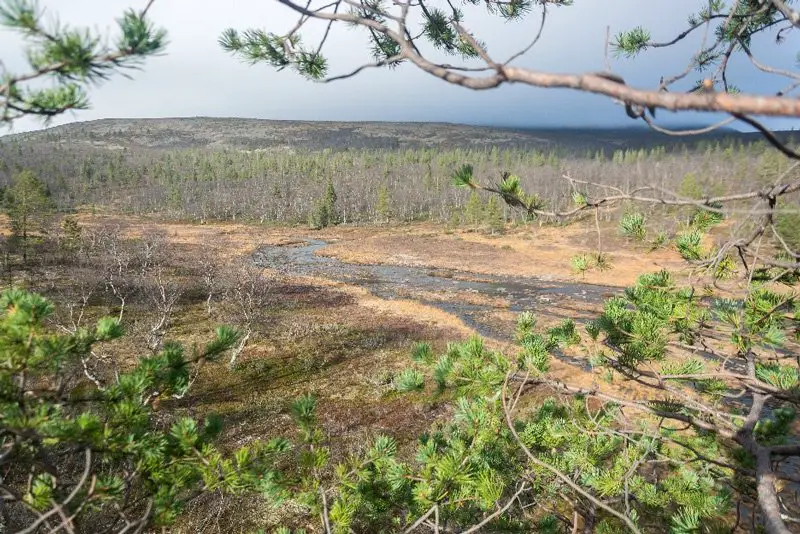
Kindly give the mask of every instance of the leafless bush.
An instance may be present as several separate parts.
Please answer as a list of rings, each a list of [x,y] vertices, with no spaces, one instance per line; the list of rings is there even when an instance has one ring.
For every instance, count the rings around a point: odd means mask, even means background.
[[[236,360],[245,348],[258,324],[262,322],[265,317],[273,297],[272,285],[263,268],[257,266],[248,260],[244,260],[236,265],[232,271],[228,283],[228,297],[232,307],[232,313],[235,323],[242,331],[242,337],[237,347],[233,350],[229,365],[235,365]]]

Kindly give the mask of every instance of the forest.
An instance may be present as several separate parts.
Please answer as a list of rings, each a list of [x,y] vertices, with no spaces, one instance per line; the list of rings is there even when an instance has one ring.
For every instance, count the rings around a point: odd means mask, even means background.
[[[587,151],[577,154],[567,146],[549,151],[497,148],[409,149],[401,151],[383,148],[339,150],[147,149],[133,145],[117,149],[72,147],[62,141],[24,142],[13,136],[0,144],[0,180],[7,185],[18,169],[31,169],[39,175],[59,210],[107,208],[134,215],[157,214],[162,217],[192,222],[213,221],[244,221],[265,224],[306,224],[318,217],[331,186],[337,197],[337,216],[346,224],[426,221],[470,223],[477,215],[464,213],[470,197],[452,186],[451,174],[464,162],[472,165],[476,173],[489,181],[499,181],[504,171],[519,176],[523,187],[537,192],[549,206],[559,209],[571,203],[571,186],[562,176],[567,175],[597,184],[632,189],[651,183],[682,196],[721,195],[741,190],[746,183],[768,184],[791,164],[764,141],[745,136],[658,145],[649,148]],[[521,220],[524,216],[498,203],[504,220]],[[135,127],[119,138],[133,140],[139,133]]]

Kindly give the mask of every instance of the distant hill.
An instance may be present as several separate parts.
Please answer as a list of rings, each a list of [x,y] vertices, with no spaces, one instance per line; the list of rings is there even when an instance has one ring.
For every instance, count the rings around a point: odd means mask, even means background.
[[[643,128],[591,129],[528,129],[473,126],[448,123],[400,122],[339,122],[285,121],[258,119],[196,117],[192,118],[125,119],[106,119],[61,125],[43,130],[0,137],[0,142],[21,142],[27,144],[65,144],[75,148],[139,149],[226,148],[253,150],[331,149],[335,150],[373,148],[377,149],[460,148],[480,148],[489,147],[549,150],[558,149],[570,152],[584,152],[588,150],[649,147],[659,145],[692,144],[700,140],[731,138],[740,138],[745,142],[759,139],[759,135],[724,129],[703,136],[673,137]],[[778,135],[789,137],[790,132],[782,132]]]

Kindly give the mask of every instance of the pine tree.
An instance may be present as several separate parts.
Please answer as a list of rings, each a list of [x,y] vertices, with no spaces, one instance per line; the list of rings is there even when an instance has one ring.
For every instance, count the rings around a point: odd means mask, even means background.
[[[62,233],[61,248],[70,256],[74,256],[80,246],[82,230],[76,218],[72,216],[68,216],[63,219],[61,226]]]
[[[375,207],[375,211],[379,218],[380,222],[386,223],[390,221],[392,215],[390,194],[387,186],[384,183],[378,190],[378,195]]]
[[[81,110],[90,107],[86,90],[90,85],[109,78],[115,72],[140,65],[144,58],[164,51],[167,35],[164,30],[153,26],[147,18],[147,11],[128,10],[117,19],[118,36],[108,39],[91,30],[60,24],[44,14],[38,3],[30,0],[0,0],[0,25],[19,34],[27,46],[28,69],[24,72],[4,71],[0,84],[0,123],[8,123],[25,116],[49,119],[70,110]]]
[[[464,219],[466,223],[470,225],[473,229],[477,229],[483,219],[483,203],[478,192],[476,191],[472,191],[464,209]]]
[[[338,198],[334,187],[332,179],[329,178],[327,183],[325,196],[323,202],[326,208],[327,214],[327,225],[334,225],[339,224],[340,218],[336,204]]]
[[[54,207],[44,183],[31,171],[23,171],[14,176],[12,184],[5,192],[5,209],[11,221],[12,233],[12,244],[21,250],[23,262],[27,262],[30,238],[32,233],[42,230]]]
[[[693,199],[700,199],[703,195],[703,191],[699,184],[696,176],[692,173],[687,173],[682,180],[677,193],[684,198]]]
[[[325,195],[317,203],[314,209],[309,215],[309,226],[314,229],[319,229],[334,225],[339,223],[339,218],[338,211],[336,206],[337,196],[331,179],[329,179],[326,188]]]
[[[103,318],[90,328],[80,328],[73,334],[54,333],[48,325],[54,306],[39,295],[12,288],[0,294],[0,381],[3,385],[0,408],[3,431],[0,440],[0,467],[3,471],[3,488],[13,499],[4,498],[3,526],[13,532],[35,529],[49,520],[71,527],[82,524],[81,532],[92,532],[118,525],[116,531],[130,530],[135,525],[156,527],[172,523],[185,505],[204,491],[223,491],[234,494],[250,490],[278,500],[282,494],[274,461],[285,454],[290,444],[284,439],[252,443],[225,457],[212,443],[221,429],[221,420],[212,416],[201,422],[189,417],[174,417],[166,428],[152,416],[159,399],[184,395],[198,366],[218,358],[236,343],[239,334],[228,327],[218,327],[215,337],[204,347],[188,352],[176,343],[166,343],[160,353],[141,358],[136,366],[97,388],[74,388],[65,395],[64,386],[74,380],[82,361],[97,345],[111,342],[123,334],[117,319]],[[130,493],[142,496],[144,506],[129,498]]]
[[[502,234],[505,229],[505,219],[503,214],[503,210],[497,197],[493,195],[489,199],[486,204],[484,210],[484,219],[492,234],[497,233]]]

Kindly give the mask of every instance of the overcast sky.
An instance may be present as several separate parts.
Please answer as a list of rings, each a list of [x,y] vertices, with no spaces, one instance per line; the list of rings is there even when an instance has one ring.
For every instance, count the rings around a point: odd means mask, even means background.
[[[565,90],[539,89],[516,85],[481,92],[451,86],[408,65],[394,70],[372,70],[348,80],[325,84],[312,83],[289,71],[277,72],[265,65],[249,66],[224,53],[216,42],[223,29],[257,27],[283,33],[293,26],[297,17],[273,0],[157,0],[151,11],[152,20],[168,29],[170,43],[164,56],[150,59],[132,81],[118,76],[91,91],[92,109],[60,116],[53,124],[102,118],[204,116],[312,120],[376,120],[437,121],[531,127],[544,126],[615,126],[632,124],[621,108],[605,98]],[[532,68],[565,72],[603,70],[606,25],[616,32],[640,24],[652,30],[654,39],[669,40],[683,29],[688,14],[706,2],[699,0],[576,0],[573,7],[552,9],[543,37],[535,49],[516,64]],[[696,38],[673,48],[650,51],[635,60],[613,59],[611,67],[633,85],[653,87],[661,76],[681,71],[698,45],[701,31]],[[127,7],[141,7],[145,0],[43,0],[39,3],[65,23],[91,27],[106,32],[113,30],[115,18]],[[531,39],[538,25],[537,14],[521,22],[507,23],[469,10],[467,23],[497,57],[507,57]],[[340,26],[326,44],[332,74],[347,70],[369,60],[361,31]],[[754,54],[771,64],[793,69],[799,41],[794,36],[778,47],[763,39],[753,44]],[[775,80],[754,70],[744,57],[731,66],[731,80],[744,90],[756,91],[781,86]],[[0,47],[3,62],[11,72],[24,69],[23,44],[14,33],[0,29]],[[714,117],[683,114],[678,119],[666,112],[667,124],[710,121]],[[41,123],[24,119],[13,125],[16,132],[41,127]],[[772,127],[800,126],[800,121],[769,121]]]

